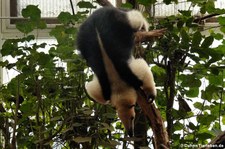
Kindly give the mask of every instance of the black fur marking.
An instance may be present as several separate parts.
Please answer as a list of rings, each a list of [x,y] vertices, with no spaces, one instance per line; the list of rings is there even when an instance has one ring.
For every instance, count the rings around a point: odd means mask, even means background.
[[[119,75],[124,82],[138,90],[142,84],[142,81],[137,78],[132,72],[128,65],[128,61],[131,56],[131,54],[134,44],[134,29],[132,29],[130,25],[126,15],[126,11],[111,7],[105,7],[95,11],[81,26],[78,34],[77,41],[78,48],[83,56],[87,61],[87,63],[92,69],[96,75],[99,80],[103,93],[104,99],[109,100],[111,96],[111,88],[108,76],[105,67],[102,57],[96,31],[97,30],[102,41],[104,49],[114,65]]]

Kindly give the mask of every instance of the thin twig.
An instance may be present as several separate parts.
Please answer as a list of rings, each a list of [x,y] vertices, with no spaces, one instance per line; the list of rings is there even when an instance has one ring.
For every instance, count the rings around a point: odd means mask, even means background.
[[[73,4],[72,0],[70,0],[70,3],[73,15],[75,15],[74,7]]]

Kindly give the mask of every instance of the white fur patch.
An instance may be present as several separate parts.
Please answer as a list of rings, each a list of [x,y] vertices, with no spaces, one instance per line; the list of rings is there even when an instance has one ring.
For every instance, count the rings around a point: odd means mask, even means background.
[[[150,94],[154,96],[156,96],[156,91],[154,79],[153,75],[150,69],[149,68],[149,67],[145,60],[141,58],[137,59],[135,59],[132,57],[129,61],[129,65],[132,71],[139,79],[143,81],[143,86],[142,86],[144,91],[148,94]]]
[[[108,104],[108,103],[104,98],[102,92],[101,86],[100,86],[98,78],[94,75],[93,80],[89,82],[85,85],[88,95],[92,98],[97,102],[103,104]]]
[[[145,29],[143,30],[148,31],[149,25],[148,23],[141,13],[142,12],[140,12],[136,10],[132,10],[127,12],[127,16],[131,26],[132,26],[133,29],[138,30]]]

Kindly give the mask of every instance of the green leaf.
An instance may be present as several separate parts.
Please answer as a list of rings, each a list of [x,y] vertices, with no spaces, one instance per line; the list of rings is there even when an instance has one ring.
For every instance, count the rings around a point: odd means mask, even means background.
[[[44,54],[46,53],[43,52],[39,53],[38,64],[43,66],[48,64],[51,60],[52,59],[49,54]]]
[[[199,88],[197,87],[192,87],[194,88],[190,88],[186,93],[186,96],[191,97],[197,97],[199,93]]]
[[[211,122],[215,121],[217,117],[213,115],[211,115],[205,112],[203,115],[198,115],[197,120],[200,124],[201,122],[201,125],[206,125],[208,127],[211,123]]]
[[[180,29],[183,27],[184,23],[184,21],[183,20],[179,20],[177,23],[177,27]]]
[[[206,9],[205,5],[201,7],[200,10],[201,14],[205,14],[206,13]]]
[[[28,20],[24,21],[26,22],[17,22],[16,24],[16,28],[21,32],[27,34],[31,32],[35,29],[35,27],[34,23]]]
[[[202,40],[202,36],[200,32],[198,31],[194,33],[193,36],[192,43],[192,47],[199,47],[200,44]]]
[[[77,6],[80,8],[90,8],[88,9],[92,8],[96,8],[96,6],[95,6],[91,3],[87,1],[81,1],[77,3]]]
[[[45,21],[43,20],[39,20],[41,21],[37,22],[37,28],[39,29],[43,29],[47,28],[47,25]]]
[[[72,16],[69,12],[61,12],[58,17],[59,22],[65,24],[66,24],[70,23]]]
[[[225,54],[225,45],[219,45],[216,49],[215,47],[215,51],[216,51],[223,55]]]
[[[33,102],[28,101],[24,101],[20,108],[20,110],[24,113],[31,115],[32,115],[34,109],[33,108],[34,105]],[[27,114],[27,116],[28,116],[28,115]]]
[[[122,8],[126,8],[131,9],[133,8],[133,5],[131,3],[127,2],[125,4],[124,2],[121,6]]]
[[[7,59],[6,61],[2,62],[4,61],[0,61],[0,67],[4,67],[8,65],[9,63],[9,61]]]
[[[191,15],[191,11],[189,10],[178,10],[178,12],[180,12],[183,16],[190,17]]]
[[[144,5],[144,6],[148,6],[156,2],[156,0],[137,0],[138,3]]]
[[[206,7],[206,11],[209,13],[214,13],[215,11],[215,1],[213,0],[208,0],[205,6]]]
[[[201,82],[197,77],[196,79],[195,75],[180,75],[181,82],[182,80],[181,86],[186,87],[200,87],[201,83]]]
[[[2,56],[5,56],[12,55],[12,54],[16,49],[17,51],[18,46],[17,45],[14,41],[15,40],[6,40],[2,46],[2,49],[0,51]]]
[[[195,136],[201,140],[205,141],[206,140],[212,138],[213,136],[211,133],[207,132],[202,132],[204,133],[199,133]]]
[[[24,9],[22,11],[22,16],[25,18],[29,18],[33,21],[35,21],[40,20],[41,16],[41,12],[39,8],[37,7],[39,6],[29,5]]]
[[[220,16],[219,18],[218,16],[218,20],[219,24],[224,26],[225,24],[225,17]]]
[[[198,127],[196,126],[191,122],[190,121],[188,127],[192,130],[194,130]]]
[[[174,131],[182,130],[184,127],[185,126],[178,121],[175,122],[177,123],[174,123],[173,127]]]
[[[223,34],[219,33],[213,33],[212,35],[216,40],[220,40],[223,39]]]
[[[210,75],[207,77],[211,86],[212,85],[220,86],[224,83],[223,79],[223,75],[222,74],[220,75]]]
[[[164,3],[168,5],[172,3],[171,2],[174,0],[163,0]]]
[[[187,33],[184,29],[181,29],[181,33],[180,31],[181,35],[182,41],[182,47],[186,49],[187,48],[189,47],[189,39],[190,41],[189,36]]]
[[[212,84],[210,84],[210,85],[206,87],[205,91],[202,91],[202,95],[201,98],[206,100],[209,101],[210,101],[214,98],[216,98],[216,95],[220,89],[220,88]]]
[[[194,107],[201,110],[203,105],[203,104],[199,102],[195,102],[194,105]]]
[[[214,40],[213,36],[208,36],[208,38],[207,36],[201,45],[202,48],[209,48],[212,44]]]
[[[225,26],[223,26],[220,28],[220,32],[221,30],[224,34],[225,32]]]

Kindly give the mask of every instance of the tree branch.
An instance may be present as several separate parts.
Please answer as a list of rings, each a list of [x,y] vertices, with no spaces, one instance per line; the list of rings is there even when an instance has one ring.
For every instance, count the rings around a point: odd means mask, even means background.
[[[216,16],[221,15],[216,13],[215,14],[211,14],[201,17],[194,19],[194,21],[192,22],[198,23],[202,21]]]
[[[143,42],[152,40],[152,39],[156,38],[161,37],[165,34],[166,30],[164,27],[163,29],[159,29],[146,32],[140,31],[136,32],[135,35],[135,40],[134,38],[135,43]]]
[[[154,144],[153,144],[155,149],[158,149],[169,148],[169,140],[167,132],[164,126],[164,124],[162,118],[160,114],[160,112],[155,106],[153,103],[149,103],[146,99],[142,97],[143,96],[139,94],[139,96],[137,102],[138,104],[141,108],[145,114],[148,118],[150,122],[150,125],[152,129],[154,136]]]
[[[225,131],[223,132],[213,139],[207,146],[208,147],[203,148],[206,149],[210,149],[215,147],[216,148],[224,148],[225,146]],[[203,149],[202,147],[201,149]]]

